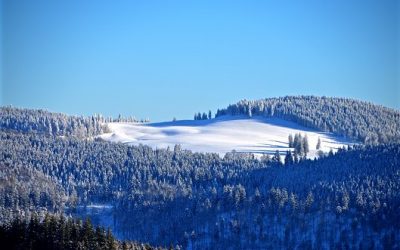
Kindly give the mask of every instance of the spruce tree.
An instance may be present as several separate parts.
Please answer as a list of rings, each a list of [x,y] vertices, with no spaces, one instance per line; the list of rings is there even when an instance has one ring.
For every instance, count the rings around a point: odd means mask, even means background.
[[[309,152],[309,146],[308,137],[306,133],[302,140],[302,144],[303,150],[302,150],[305,157]]]
[[[321,148],[321,140],[319,136],[318,141],[316,147],[317,150],[320,150]]]
[[[276,151],[273,157],[272,156],[272,161],[276,163],[281,164],[281,158],[279,150],[276,150]]]
[[[293,163],[293,158],[290,150],[288,150],[285,156],[285,164],[286,166],[294,164]]]
[[[289,146],[288,144],[289,148],[293,148],[294,147],[293,144],[293,136],[291,133],[288,137],[288,142]]]

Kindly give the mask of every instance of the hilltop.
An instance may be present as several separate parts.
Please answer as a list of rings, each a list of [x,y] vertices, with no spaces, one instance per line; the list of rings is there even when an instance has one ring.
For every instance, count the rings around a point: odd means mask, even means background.
[[[232,116],[228,115],[212,119],[204,120],[185,120],[157,123],[109,123],[107,124],[111,132],[102,134],[98,137],[108,141],[126,143],[132,145],[137,145],[141,144],[148,145],[154,148],[173,148],[177,143],[184,149],[200,152],[218,153],[223,156],[224,154],[233,150],[237,152],[252,153],[257,155],[266,154],[273,155],[278,149],[282,154],[289,150],[293,150],[293,148],[289,148],[288,141],[289,134],[293,135],[299,133],[308,137],[310,152],[307,157],[313,158],[317,156],[316,146],[319,138],[321,141],[321,151],[326,153],[332,150],[334,152],[341,147],[352,144],[351,141],[332,133],[322,132],[315,129],[310,129],[292,122],[277,118],[254,117],[250,118],[246,116]]]

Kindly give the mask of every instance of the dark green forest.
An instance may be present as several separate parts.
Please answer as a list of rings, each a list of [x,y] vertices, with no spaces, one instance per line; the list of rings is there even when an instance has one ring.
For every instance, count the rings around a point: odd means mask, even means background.
[[[112,235],[111,231],[99,226],[94,226],[88,218],[83,222],[80,220],[76,220],[59,216],[47,214],[41,219],[34,213],[28,222],[25,218],[16,217],[12,222],[0,225],[0,245],[2,249],[14,250],[21,249],[19,250],[30,249],[34,250],[51,249],[57,250],[62,249],[68,250],[85,249],[120,250],[140,250],[163,249],[161,248],[155,248],[147,244],[141,244],[133,242],[119,241]]]

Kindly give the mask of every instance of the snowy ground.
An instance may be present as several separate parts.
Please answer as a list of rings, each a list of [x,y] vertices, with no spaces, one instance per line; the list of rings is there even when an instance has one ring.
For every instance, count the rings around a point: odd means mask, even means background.
[[[303,136],[307,134],[310,146],[310,150],[309,157],[313,159],[316,155],[316,145],[319,137],[321,138],[322,146],[321,150],[328,153],[331,149],[335,151],[342,146],[352,144],[352,142],[329,133],[321,132],[303,127],[295,123],[275,118],[253,117],[253,118],[233,116],[227,116],[209,120],[182,120],[173,122],[151,123],[144,124],[132,123],[109,123],[108,126],[112,132],[100,135],[102,139],[114,142],[120,142],[135,145],[142,144],[151,146],[155,148],[163,148],[170,147],[172,150],[175,144],[180,144],[183,149],[187,149],[197,152],[215,152],[223,155],[227,152],[234,150],[238,152],[249,152],[259,155],[263,153],[272,154],[278,149],[283,155],[288,149],[288,138],[289,134],[301,133]]]

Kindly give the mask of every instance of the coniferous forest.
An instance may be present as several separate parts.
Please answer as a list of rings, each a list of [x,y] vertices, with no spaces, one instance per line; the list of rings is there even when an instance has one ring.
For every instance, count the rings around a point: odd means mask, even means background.
[[[283,159],[280,154],[257,157],[251,154],[232,151],[222,156],[212,153],[197,153],[182,149],[178,144],[173,148],[151,148],[143,145],[135,146],[104,141],[95,136],[108,131],[107,122],[113,122],[98,115],[91,117],[78,117],[44,111],[3,107],[0,111],[0,242],[10,244],[10,249],[149,249],[153,246],[182,249],[399,249],[400,243],[400,111],[350,99],[303,96],[265,99],[257,101],[242,101],[217,112],[217,116],[236,115],[277,117],[295,122],[307,127],[331,132],[351,138],[360,142],[332,153],[323,154],[317,159],[307,159],[308,143],[306,137],[291,134],[294,154],[288,151]],[[87,208],[94,204],[100,204],[108,208],[107,223],[104,214],[90,214]],[[210,113],[203,119],[211,119]]]
[[[246,100],[242,100],[236,104],[230,105],[225,109],[221,109],[217,111],[216,116],[231,115],[238,115],[242,114],[250,116],[259,115],[269,117],[277,117],[296,122],[305,126],[319,129],[323,131],[327,131],[353,138],[367,144],[375,144],[382,143],[399,142],[400,134],[400,129],[399,125],[400,115],[397,110],[392,109],[366,102],[345,98],[315,97],[317,96],[288,96],[277,98],[270,98],[252,101]]]
[[[62,216],[51,215],[47,214],[41,219],[34,213],[28,221],[22,219],[17,217],[8,224],[4,224],[0,226],[0,242],[3,249],[69,249],[73,250],[78,249],[93,249],[116,250],[120,249],[125,250],[140,250],[163,249],[161,248],[154,248],[147,244],[140,244],[133,242],[119,241],[114,237],[109,229],[106,231],[103,227],[97,226],[93,226],[89,219],[82,221],[70,219],[66,219]]]

